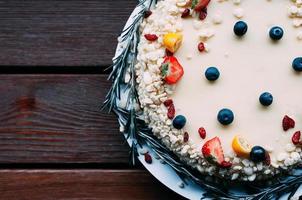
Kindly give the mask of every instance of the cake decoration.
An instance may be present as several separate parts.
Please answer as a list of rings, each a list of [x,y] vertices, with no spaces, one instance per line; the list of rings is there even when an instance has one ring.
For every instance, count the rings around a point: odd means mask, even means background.
[[[183,67],[181,66],[176,57],[172,56],[166,56],[161,66],[161,73],[163,77],[163,78],[167,84],[174,84],[178,82],[180,80],[184,73]]]
[[[294,145],[298,145],[299,144],[300,145],[301,144],[300,140],[301,136],[301,132],[300,131],[296,131],[293,135],[292,137],[292,141]]]
[[[217,116],[218,121],[223,125],[228,125],[232,123],[234,119],[234,115],[232,111],[229,109],[225,108],[221,110],[220,110]]]
[[[265,92],[261,94],[259,98],[260,103],[264,106],[269,106],[271,105],[273,101],[273,97],[271,93],[267,92]]]
[[[287,130],[291,129],[295,127],[295,122],[292,118],[287,115],[285,115],[282,122],[284,132],[285,131],[289,131]]]
[[[201,127],[198,129],[198,131],[200,138],[205,139],[206,137],[206,132],[205,128]]]
[[[280,40],[283,36],[284,32],[282,28],[278,26],[274,26],[276,27],[272,27],[269,32],[269,35],[271,39],[275,41]]]
[[[246,34],[246,33],[248,29],[248,24],[247,26],[246,22],[242,21],[237,21],[239,22],[236,22],[233,29],[235,34],[236,35],[240,37]]]
[[[264,148],[260,146],[254,146],[251,150],[250,155],[250,159],[255,162],[261,162],[266,160],[266,152]]]
[[[215,67],[211,67],[207,68],[207,69],[205,73],[206,78],[210,81],[215,81],[219,78],[220,74],[219,70]]]
[[[302,72],[302,57],[298,57],[294,59],[292,65],[293,69],[298,72]]]
[[[182,115],[179,115],[175,117],[173,121],[173,124],[174,128],[178,129],[182,129],[185,125],[186,123],[186,118]]]
[[[246,140],[246,139],[239,135],[237,135],[233,138],[232,143],[232,147],[234,151],[238,156],[248,158],[250,154],[251,150],[251,146],[250,145]]]

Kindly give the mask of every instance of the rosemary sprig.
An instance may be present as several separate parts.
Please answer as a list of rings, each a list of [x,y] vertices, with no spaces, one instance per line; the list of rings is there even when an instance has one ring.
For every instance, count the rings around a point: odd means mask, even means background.
[[[129,160],[131,164],[135,164],[136,158],[138,157],[137,148],[143,145],[147,145],[164,161],[175,170],[175,171],[184,182],[191,181],[201,186],[206,192],[202,195],[201,199],[211,199],[232,200],[236,199],[249,200],[259,200],[276,199],[285,194],[289,194],[289,199],[295,194],[302,181],[302,170],[296,170],[296,174],[277,179],[272,185],[253,183],[245,184],[243,188],[246,192],[238,194],[233,189],[238,187],[216,176],[212,181],[207,180],[193,169],[181,162],[179,158],[165,146],[155,137],[142,119],[142,117],[136,110],[139,103],[138,96],[136,89],[135,72],[134,66],[136,61],[137,50],[137,46],[139,42],[139,25],[143,18],[145,11],[157,2],[156,0],[139,0],[137,7],[138,11],[133,17],[131,24],[124,29],[120,37],[119,41],[124,47],[113,60],[113,63],[111,67],[112,71],[108,78],[113,81],[112,86],[107,95],[102,108],[108,108],[109,111],[113,111],[118,117],[119,122],[121,126],[126,127],[123,132],[130,141],[130,155]],[[127,96],[126,104],[123,108],[119,104],[122,94]],[[130,73],[130,82],[124,83],[126,71]],[[197,2],[196,0],[193,0],[193,5]]]

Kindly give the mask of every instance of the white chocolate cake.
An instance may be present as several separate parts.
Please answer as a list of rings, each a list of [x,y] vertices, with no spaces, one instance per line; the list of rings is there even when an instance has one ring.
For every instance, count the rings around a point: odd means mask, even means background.
[[[156,136],[185,163],[203,173],[223,177],[230,180],[254,181],[269,178],[284,171],[288,171],[301,162],[302,155],[300,138],[302,129],[302,1],[298,0],[162,0],[157,3],[155,9],[147,12],[140,28],[141,35],[138,51],[136,70],[137,91],[146,122]]]

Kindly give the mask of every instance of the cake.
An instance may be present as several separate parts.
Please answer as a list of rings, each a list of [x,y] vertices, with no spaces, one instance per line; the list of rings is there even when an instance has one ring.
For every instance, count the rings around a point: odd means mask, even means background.
[[[287,172],[301,163],[301,159],[302,99],[302,0],[163,0],[157,3],[154,9],[146,11],[144,19],[140,26],[140,41],[137,48],[138,52],[135,68],[138,95],[146,124],[152,129],[154,135],[186,164],[203,174],[218,176],[228,180],[239,181],[252,181],[268,179],[283,172]]]

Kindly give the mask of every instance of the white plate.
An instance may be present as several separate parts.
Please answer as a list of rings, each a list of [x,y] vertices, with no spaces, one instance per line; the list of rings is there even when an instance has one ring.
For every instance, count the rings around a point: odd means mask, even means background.
[[[188,182],[188,185],[185,185],[184,188],[179,187],[179,185],[182,181],[173,169],[169,166],[160,162],[160,160],[155,159],[155,155],[153,151],[149,147],[145,145],[143,148],[147,149],[151,155],[153,159],[152,164],[146,163],[143,155],[139,155],[138,159],[139,159],[142,164],[150,173],[164,185],[180,195],[186,198],[194,200],[198,200],[203,197],[204,189],[200,186],[192,182]],[[133,21],[134,16],[139,12],[141,8],[136,7],[129,18],[126,23],[124,30],[130,25]],[[124,45],[120,42],[119,43],[116,50],[115,57],[116,57],[120,54],[122,49]],[[302,194],[302,188],[301,186],[295,195],[297,197]],[[150,0],[146,0],[144,5],[149,5]],[[288,195],[286,195],[281,198],[281,200],[286,200]],[[128,139],[127,141],[129,145],[132,144],[132,140]],[[123,93],[122,96],[123,99]],[[126,134],[125,137],[126,139]]]

